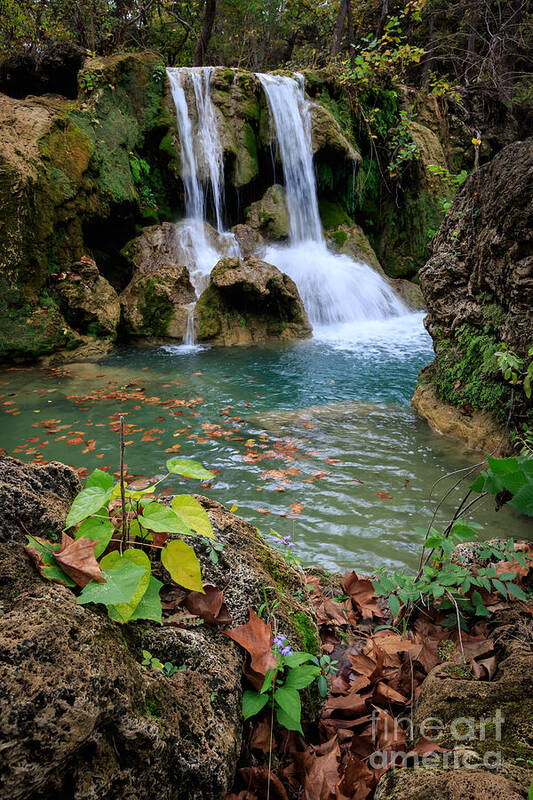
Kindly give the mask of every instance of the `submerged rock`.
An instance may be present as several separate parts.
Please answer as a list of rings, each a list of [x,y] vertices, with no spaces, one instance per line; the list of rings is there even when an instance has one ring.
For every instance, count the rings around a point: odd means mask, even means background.
[[[277,183],[268,188],[261,200],[252,203],[248,211],[245,224],[256,233],[268,240],[275,241],[287,239],[290,231],[290,224],[285,195],[285,189]]]
[[[0,564],[3,577],[0,593],[5,612],[0,618],[0,746],[5,756],[0,767],[0,792],[17,800],[32,800],[67,795],[78,800],[118,800],[157,797],[167,800],[214,800],[223,796],[232,783],[241,744],[243,722],[241,712],[243,651],[217,627],[208,625],[189,629],[133,623],[121,626],[110,621],[100,607],[79,606],[71,589],[42,580],[21,546],[26,534],[17,522],[19,515],[31,534],[58,535],[79,482],[73,470],[56,463],[37,468],[6,457],[0,461],[0,497],[8,503],[8,510],[0,513],[0,535],[12,543],[0,545]],[[224,589],[226,604],[236,626],[248,621],[249,607],[257,610],[264,600],[264,586],[274,586],[276,591],[278,627],[294,647],[317,654],[320,646],[313,612],[296,597],[305,596],[304,578],[263,541],[254,527],[234,516],[215,501],[199,498],[210,516],[216,538],[224,546],[216,565],[211,563],[203,546],[190,539],[201,561],[204,580]],[[143,648],[162,661],[185,667],[170,678],[141,666]],[[317,709],[309,696],[305,709],[310,719]],[[15,486],[18,492],[10,500],[9,493]]]
[[[244,259],[233,258],[221,259],[212,271],[209,285],[198,301],[195,311],[195,326],[197,337],[200,341],[210,341],[216,344],[249,344],[270,339],[287,339],[302,338],[311,334],[311,328],[296,285],[289,276],[281,272],[274,266],[262,261],[255,256],[249,256]]]

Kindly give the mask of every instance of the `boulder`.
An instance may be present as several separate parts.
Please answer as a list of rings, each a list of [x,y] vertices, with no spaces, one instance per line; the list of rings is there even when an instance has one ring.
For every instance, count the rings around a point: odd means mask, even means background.
[[[512,446],[508,435],[503,432],[501,427],[488,412],[474,411],[469,410],[468,413],[439,399],[435,387],[431,382],[427,382],[421,377],[413,395],[412,402],[413,407],[424,420],[438,433],[461,442],[467,450],[477,451],[489,455],[505,456],[512,453]]]
[[[333,152],[337,158],[341,157],[347,161],[358,162],[361,160],[361,156],[345,136],[340,125],[330,111],[318,103],[313,103],[311,107],[311,126],[312,148],[314,154],[322,150],[329,150]]]
[[[265,241],[259,232],[250,226],[245,224],[238,224],[232,228],[232,232],[239,247],[240,253],[245,257],[253,254],[262,249],[265,245]]]
[[[375,800],[448,800],[519,800],[524,800],[527,796],[519,778],[526,771],[519,768],[508,768],[505,774],[489,772],[478,769],[442,769],[431,767],[418,767],[405,769],[393,769],[386,773],[380,780],[376,789]]]
[[[274,266],[262,261],[254,255],[243,259],[231,258],[221,259],[212,271],[209,285],[199,298],[195,311],[195,327],[198,340],[211,342],[215,344],[249,344],[270,339],[290,339],[307,337],[312,331],[296,285],[288,275],[282,273]]]
[[[136,273],[124,291],[120,294],[120,303],[122,311],[122,323],[125,332],[132,337],[163,338],[181,339],[185,336],[188,320],[196,294],[190,281],[188,269],[184,266],[166,266],[148,274],[141,272]]]
[[[63,315],[71,327],[81,334],[87,334],[115,339],[120,318],[120,305],[118,295],[108,281],[100,275],[97,265],[92,259],[84,257],[70,268],[65,277],[61,276],[56,284],[55,289]]]
[[[155,225],[144,228],[141,234],[126,244],[122,251],[122,255],[126,258],[132,272],[147,275],[157,272],[162,268],[178,266],[184,261],[179,251],[179,238],[176,225],[165,222],[160,225]]]
[[[438,399],[459,408],[490,413],[503,432],[511,408],[511,424],[517,427],[533,422],[533,407],[519,387],[513,391],[500,372],[495,355],[505,345],[527,363],[529,348],[533,339],[533,262],[531,256],[533,220],[533,204],[531,188],[533,181],[533,138],[507,146],[490,162],[471,175],[461,187],[433,242],[433,255],[420,272],[420,282],[428,311],[425,324],[433,339],[436,359],[423,378],[433,383]]]
[[[275,184],[267,189],[262,199],[251,204],[246,217],[246,225],[256,233],[268,240],[273,241],[288,239],[290,229],[290,222],[285,197],[285,191],[282,186]]]
[[[426,309],[424,298],[420,286],[412,281],[404,279],[394,279],[390,281],[392,287],[402,299],[410,310],[415,311],[421,311]]]
[[[1,572],[11,556],[11,580],[0,582],[0,595],[5,612],[0,618],[0,746],[5,756],[0,767],[0,792],[17,800],[41,800],[45,797],[67,796],[82,800],[140,800],[156,796],[165,800],[214,800],[222,797],[232,784],[241,745],[243,721],[241,711],[243,651],[214,625],[181,628],[133,623],[121,626],[109,620],[101,607],[78,606],[73,590],[42,580],[19,543],[26,537],[17,520],[19,511],[32,534],[58,535],[71,501],[79,486],[75,472],[58,464],[35,467],[7,458],[0,460],[0,476],[6,477],[5,500],[12,483],[20,493],[0,515],[0,534],[16,541],[0,545]],[[280,603],[275,612],[279,629],[296,648],[318,653],[320,646],[313,611],[296,598],[305,595],[303,576],[263,542],[255,528],[234,516],[215,501],[199,498],[209,514],[217,540],[223,545],[217,565],[211,563],[203,546],[188,538],[198,552],[204,580],[224,589],[226,604],[236,626],[248,620],[250,606],[257,611],[264,599],[265,587],[272,586]],[[170,678],[141,665],[143,649],[165,662],[184,667]],[[305,707],[309,719],[319,710],[310,696]],[[40,502],[45,513],[42,520],[37,512]],[[30,512],[23,509],[28,500]]]

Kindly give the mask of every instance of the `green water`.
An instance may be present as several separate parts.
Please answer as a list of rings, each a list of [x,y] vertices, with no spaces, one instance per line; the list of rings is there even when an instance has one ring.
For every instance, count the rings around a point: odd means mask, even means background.
[[[441,482],[429,497],[433,484],[449,472],[475,463],[475,457],[461,453],[458,446],[432,433],[409,407],[419,369],[431,360],[430,343],[419,320],[402,329],[399,325],[367,333],[356,342],[341,335],[275,347],[219,349],[156,348],[120,349],[96,363],[78,363],[55,369],[11,369],[0,372],[0,446],[22,459],[60,460],[77,467],[118,469],[117,416],[124,413],[128,425],[126,458],[128,475],[161,476],[171,447],[181,456],[194,458],[217,472],[216,480],[201,489],[197,482],[187,482],[186,490],[200,491],[228,506],[237,505],[239,515],[257,525],[268,538],[271,528],[283,535],[294,534],[297,552],[306,562],[330,569],[357,568],[364,571],[381,566],[414,568],[420,536],[413,529],[424,525],[435,501],[451,481]],[[530,535],[530,521],[507,508],[495,514],[488,502],[477,509],[475,518],[486,525],[486,536]],[[441,519],[450,514],[463,493],[458,488],[444,505]],[[177,477],[168,487],[184,489]]]

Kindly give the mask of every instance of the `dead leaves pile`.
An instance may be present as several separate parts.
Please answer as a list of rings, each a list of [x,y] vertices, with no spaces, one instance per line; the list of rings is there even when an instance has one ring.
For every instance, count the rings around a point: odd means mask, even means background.
[[[419,616],[404,636],[395,631],[386,604],[375,596],[372,581],[354,572],[346,572],[341,587],[335,587],[317,575],[306,575],[306,581],[317,616],[323,648],[338,664],[318,725],[304,724],[305,739],[299,734],[270,728],[270,713],[268,709],[251,721],[247,743],[244,748],[233,792],[225,800],[261,800],[267,796],[268,774],[268,754],[271,742],[274,755],[269,797],[291,800],[370,800],[380,778],[387,769],[408,764],[414,753],[420,755],[443,750],[435,743],[422,739],[410,750],[408,725],[397,720],[408,720],[424,679],[428,672],[441,663],[445,677],[464,677],[465,669],[481,680],[490,680],[496,672],[495,644],[485,635],[486,622],[462,634],[463,657],[455,634],[437,624],[436,618]],[[271,630],[251,611],[249,624],[226,633],[249,651],[245,674],[255,688],[259,688],[270,662]]]

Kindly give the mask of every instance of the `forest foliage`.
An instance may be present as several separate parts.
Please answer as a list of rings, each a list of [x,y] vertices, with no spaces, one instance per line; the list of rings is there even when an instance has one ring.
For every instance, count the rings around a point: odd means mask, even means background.
[[[505,103],[523,101],[530,94],[531,8],[527,0],[324,0],[318,3],[299,0],[0,0],[0,48],[4,54],[31,53],[38,57],[59,42],[68,41],[97,56],[132,50],[150,49],[159,53],[167,65],[178,66],[220,64],[255,70],[303,67],[317,68],[334,64],[346,77],[374,81],[405,80],[439,94],[450,92],[492,96]]]

